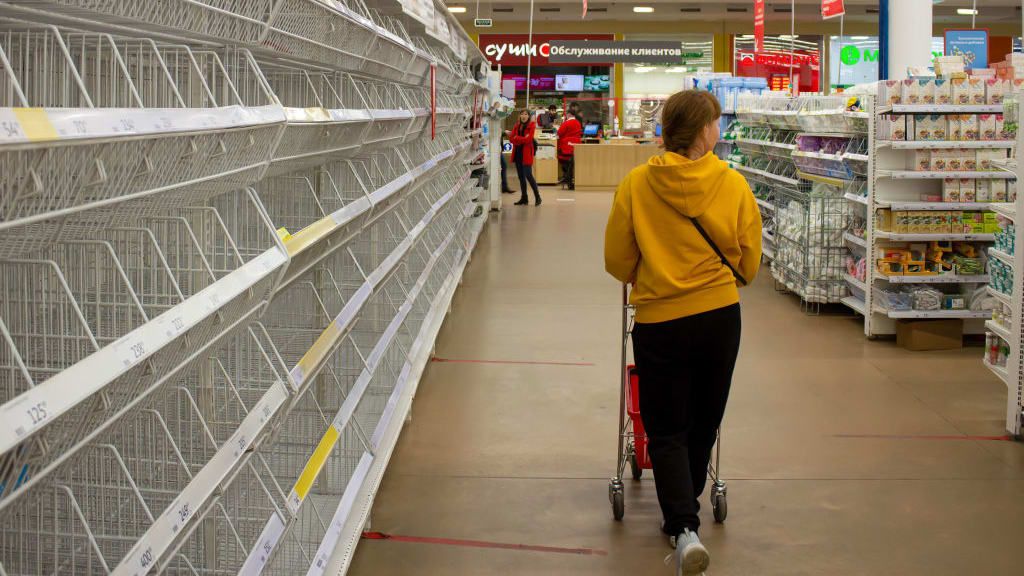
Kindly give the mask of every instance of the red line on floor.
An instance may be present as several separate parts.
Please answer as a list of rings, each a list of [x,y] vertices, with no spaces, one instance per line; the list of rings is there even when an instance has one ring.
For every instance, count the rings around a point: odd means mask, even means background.
[[[580,555],[606,556],[607,552],[599,549],[585,548],[572,548],[519,544],[472,540],[397,535],[378,532],[364,532],[361,538],[372,540],[389,540],[399,542],[430,544],[453,546],[538,552]]]
[[[543,361],[527,361],[505,360],[456,359],[453,359],[434,357],[431,362],[442,363],[484,364],[526,365],[563,366],[572,366],[585,367],[594,366],[594,363],[584,362],[565,362]]]
[[[836,434],[835,437],[842,438],[870,439],[874,438],[881,439],[897,439],[920,440],[965,440],[988,441],[1010,441],[1013,439],[1008,435],[993,436],[975,435],[910,435],[888,434]]]

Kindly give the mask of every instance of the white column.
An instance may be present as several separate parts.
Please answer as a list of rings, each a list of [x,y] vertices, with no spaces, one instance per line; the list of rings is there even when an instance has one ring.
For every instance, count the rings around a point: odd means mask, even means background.
[[[888,78],[894,80],[901,80],[907,78],[907,69],[911,66],[919,67],[928,66],[932,60],[931,46],[933,19],[933,0],[889,0],[888,61]]]

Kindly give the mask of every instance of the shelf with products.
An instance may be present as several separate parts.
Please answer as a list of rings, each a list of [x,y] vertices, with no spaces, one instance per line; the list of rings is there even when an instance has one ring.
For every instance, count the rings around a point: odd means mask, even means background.
[[[962,149],[1011,149],[1016,146],[1016,142],[1011,140],[946,140],[941,141],[933,140],[883,140],[876,143],[876,148],[889,148],[897,150],[931,150]]]
[[[1014,256],[1008,253],[994,247],[990,247],[989,250],[989,255],[1001,261],[1008,266],[1014,266]]]
[[[1011,328],[1003,325],[993,320],[989,320],[985,322],[985,328],[994,333],[1009,343],[1012,337],[1010,332]]]
[[[873,310],[875,313],[883,315],[891,319],[990,319],[991,313],[987,311],[959,310],[892,310],[876,305]]]
[[[849,232],[845,232],[844,235],[844,240],[851,243],[856,245],[862,248],[867,248],[867,241],[866,239]]]
[[[1000,215],[1012,221],[1016,219],[1016,208],[1014,203],[1004,202],[998,202],[990,204],[990,209]]]
[[[948,179],[971,180],[1003,180],[1016,179],[1015,175],[1009,173],[994,171],[959,171],[955,172],[933,171],[899,170],[880,170],[876,173],[878,178],[902,179],[907,180],[932,179],[943,180]]]
[[[865,300],[853,296],[849,296],[842,299],[841,303],[848,307],[859,314],[865,315],[867,310]]]
[[[957,275],[953,274],[935,275],[889,275],[879,274],[878,278],[883,281],[895,284],[984,284],[989,282],[989,275]]]
[[[895,104],[890,106],[880,106],[878,112],[880,114],[991,114],[998,114],[1003,112],[1003,106],[999,104],[955,105],[941,105],[929,104],[913,105]]]

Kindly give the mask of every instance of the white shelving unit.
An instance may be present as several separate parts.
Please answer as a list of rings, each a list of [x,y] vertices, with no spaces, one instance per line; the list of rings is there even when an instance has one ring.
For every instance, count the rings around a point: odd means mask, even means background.
[[[898,233],[878,230],[875,216],[881,208],[896,211],[1001,211],[1005,209],[992,202],[938,202],[921,200],[923,195],[942,195],[937,181],[945,179],[1008,180],[1016,177],[1004,171],[961,171],[957,172],[917,171],[909,169],[913,164],[912,152],[937,150],[1014,150],[1018,148],[1017,141],[895,141],[878,139],[875,135],[881,116],[885,114],[911,115],[916,114],[989,114],[1002,113],[1002,105],[966,106],[911,106],[895,105],[878,108],[873,116],[871,152],[873,158],[870,192],[867,272],[868,276],[867,309],[872,312],[865,317],[865,334],[870,337],[895,334],[895,320],[926,318],[961,318],[965,320],[965,332],[974,334],[984,332],[984,320],[990,318],[990,312],[982,310],[890,311],[875,303],[875,291],[882,289],[896,289],[904,285],[933,285],[950,290],[961,284],[967,288],[988,284],[989,275],[918,275],[888,276],[880,274],[874,264],[884,246],[902,243],[953,242],[971,242],[988,244],[994,241],[994,235],[985,233]]]
[[[235,1],[177,3],[174,10],[139,10],[131,3],[44,0],[2,5],[0,16],[18,19],[0,41],[8,88],[0,98],[0,153],[6,157],[5,188],[35,187],[6,199],[0,221],[0,354],[5,364],[0,405],[0,522],[19,533],[0,542],[0,574],[341,574],[346,570],[441,324],[484,223],[489,196],[469,174],[480,167],[482,128],[473,104],[488,92],[480,82],[483,58],[441,2],[429,3],[430,14],[410,15],[379,3],[292,0],[275,4]],[[34,90],[46,81],[67,90]]]
[[[1007,402],[1005,428],[1013,437],[1021,438],[1024,425],[1024,367],[1022,363],[1021,351],[1024,346],[1024,324],[1021,319],[1024,307],[1024,254],[1024,227],[1016,218],[1024,209],[1024,195],[1018,194],[1015,203],[996,203],[992,205],[992,210],[1014,225],[1014,253],[1010,254],[995,247],[989,247],[989,257],[1010,267],[1013,272],[1013,286],[1012,295],[1001,292],[989,285],[986,292],[998,302],[1000,308],[1009,312],[1008,318],[1002,314],[985,322],[984,328],[987,333],[987,343],[1005,343],[1009,350],[1005,366],[996,365],[991,360],[989,346],[984,351],[983,364],[1007,386]],[[1024,176],[1018,162],[1007,162],[1004,169],[1012,171],[1019,183]],[[1024,131],[1018,130],[1016,150],[1020,150],[1024,142]],[[1014,100],[1019,103],[1024,93],[1015,91]],[[1016,106],[1008,106],[1015,110]]]

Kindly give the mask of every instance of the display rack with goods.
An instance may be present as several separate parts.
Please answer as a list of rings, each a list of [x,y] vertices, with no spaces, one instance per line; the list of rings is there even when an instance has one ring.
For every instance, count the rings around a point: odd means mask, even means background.
[[[1017,248],[1024,239],[1024,234],[1017,222],[1017,215],[1024,212],[1024,197],[1018,195],[1014,202],[995,203],[990,206],[998,215],[999,229],[996,233],[993,245],[988,249],[990,282],[988,290],[992,306],[992,317],[985,322],[986,340],[983,362],[1007,387],[1006,431],[1020,439],[1024,425],[1024,371],[1020,355],[1024,345],[1024,328],[1021,315],[1024,308],[1024,276],[1024,255]],[[1005,115],[1014,126],[1019,120],[1019,103],[1022,93],[1017,90],[1006,94]],[[1018,162],[1008,162],[1007,170],[1016,175],[1019,182],[1024,175]],[[1018,150],[1024,143],[1024,135],[1018,131],[1016,141]]]
[[[315,573],[347,566],[427,357],[484,219],[479,217],[481,189],[468,177],[480,152],[478,105],[485,95],[465,56],[466,38],[384,15],[364,4],[283,0],[271,11],[247,2],[179,2],[174,10],[136,10],[131,3],[51,2],[0,4],[1,25],[0,54],[8,64],[0,149],[11,169],[0,177],[8,190],[0,226],[0,356],[3,362],[0,499],[0,572],[9,574],[180,573]]]
[[[869,336],[895,333],[896,321],[903,319],[963,318],[965,333],[979,333],[985,320],[990,318],[993,303],[984,286],[993,278],[989,249],[998,229],[998,218],[993,205],[1016,197],[1016,176],[999,171],[998,164],[1014,149],[1016,133],[1003,119],[1003,84],[995,85],[975,82],[918,79],[904,82],[882,82],[878,84],[878,104],[872,145],[873,165],[868,245],[870,257],[866,269],[868,281],[865,333]]]

